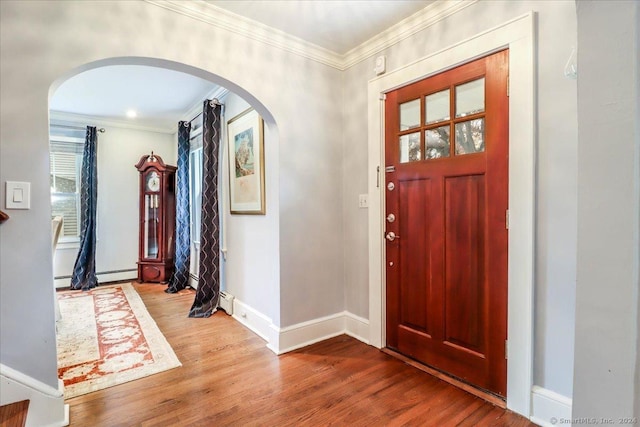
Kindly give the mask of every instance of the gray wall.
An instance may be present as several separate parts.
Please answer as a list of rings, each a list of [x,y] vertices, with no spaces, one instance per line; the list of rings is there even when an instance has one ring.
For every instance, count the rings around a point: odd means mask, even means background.
[[[342,228],[341,128],[334,123],[340,122],[341,112],[330,95],[340,90],[340,71],[144,2],[32,2],[2,1],[0,5],[0,184],[0,200],[4,199],[4,182],[8,180],[29,181],[32,186],[32,210],[10,212],[13,218],[0,227],[0,329],[0,362],[52,386],[57,386],[51,251],[48,170],[48,97],[52,84],[72,75],[75,69],[93,61],[116,57],[144,57],[172,61],[163,64],[186,72],[189,65],[193,73],[222,85],[249,101],[265,119],[277,137],[279,148],[278,162],[279,188],[268,207],[280,220],[279,253],[264,253],[265,257],[280,258],[280,293],[270,293],[263,305],[282,308],[273,320],[276,325],[285,326],[343,311],[342,241],[332,237],[329,231]]]
[[[577,1],[579,54],[578,118],[580,143],[578,153],[579,176],[578,187],[578,238],[576,338],[573,417],[613,418],[617,425],[620,417],[639,416],[640,386],[637,373],[638,329],[638,281],[640,197],[640,113],[638,102],[640,76],[638,62],[640,46],[638,39],[640,16],[638,2],[601,2]]]
[[[266,215],[230,215],[230,201],[228,193],[229,171],[228,152],[222,160],[222,168],[224,220],[227,253],[222,272],[225,276],[226,291],[254,309],[267,316],[277,325],[280,318],[279,296],[280,292],[279,225],[279,210],[277,204],[279,190],[278,179],[278,142],[272,133],[273,126],[264,126]],[[248,103],[236,94],[229,93],[224,100],[224,113],[227,122],[250,107]],[[222,134],[226,136],[226,129]]]
[[[566,1],[482,1],[396,44],[383,53],[387,58],[387,70],[394,70],[530,11],[538,13],[538,93],[538,140],[536,236],[535,333],[534,383],[568,397],[572,396],[573,372],[573,344],[576,268],[577,162],[577,118],[576,81],[565,78],[562,72],[576,42],[575,3]],[[346,310],[368,318],[368,281],[366,255],[367,241],[367,222],[363,210],[357,207],[358,194],[367,191],[367,138],[367,82],[374,77],[374,56],[346,70],[344,78],[344,179],[345,280]]]

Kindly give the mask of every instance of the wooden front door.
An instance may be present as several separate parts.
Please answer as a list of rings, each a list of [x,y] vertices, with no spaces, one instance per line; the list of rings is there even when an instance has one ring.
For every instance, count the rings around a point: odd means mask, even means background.
[[[386,210],[386,338],[388,347],[476,386],[502,396],[506,396],[507,283],[508,135],[508,51],[504,50],[388,93],[385,106]]]

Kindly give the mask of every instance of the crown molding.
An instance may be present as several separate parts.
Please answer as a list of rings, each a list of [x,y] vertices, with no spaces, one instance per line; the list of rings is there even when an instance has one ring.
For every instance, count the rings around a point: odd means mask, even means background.
[[[143,0],[146,2],[201,21],[214,26],[266,44],[339,69],[342,63],[342,56],[334,52],[274,28],[208,3],[202,0],[183,1],[177,0]]]
[[[338,53],[306,41],[274,28],[208,3],[203,0],[182,1],[178,0],[143,0],[148,3],[192,18],[231,32],[266,44],[343,71],[362,61],[431,26],[475,3],[480,0],[437,0],[423,9],[404,19],[344,54]]]
[[[160,126],[151,126],[133,123],[128,121],[102,117],[50,110],[49,117],[51,121],[67,124],[79,124],[83,126],[116,127],[142,131],[171,134],[176,133],[177,124],[171,128]]]
[[[385,50],[403,40],[421,31],[478,2],[480,0],[438,0],[425,7],[425,8],[402,20],[356,47],[347,52],[343,57],[342,68],[343,71],[362,61],[376,54]]]
[[[164,126],[152,126],[136,123],[126,120],[122,120],[97,116],[87,115],[58,111],[54,110],[50,110],[50,120],[59,123],[86,126],[115,127],[143,131],[170,134],[176,134],[177,124],[166,127]],[[223,87],[218,87],[208,93],[201,99],[218,99],[222,104],[230,91]],[[186,120],[202,112],[202,101],[192,106],[181,115]]]

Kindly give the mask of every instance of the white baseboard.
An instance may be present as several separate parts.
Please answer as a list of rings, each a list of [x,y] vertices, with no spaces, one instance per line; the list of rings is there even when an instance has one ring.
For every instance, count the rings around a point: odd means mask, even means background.
[[[106,283],[113,282],[130,280],[132,281],[137,280],[137,270],[125,270],[127,271],[107,272],[98,272],[97,275],[98,283]],[[70,285],[71,277],[65,277],[63,278],[54,279],[55,288],[68,288]]]
[[[233,303],[233,318],[257,334],[267,342],[267,347],[278,355],[330,338],[343,334],[349,335],[369,345],[369,321],[346,311],[281,328],[273,324],[271,319],[235,297]]]
[[[530,420],[538,425],[546,427],[554,427],[558,425],[571,426],[572,404],[572,399],[538,386],[532,386],[532,413]]]
[[[280,354],[295,350],[345,333],[345,323],[344,312],[343,312],[319,318],[286,327],[279,330],[279,345],[277,354]]]
[[[369,320],[356,315],[347,311],[344,312],[345,318],[345,332],[346,334],[363,342],[366,344],[370,344],[369,337]]]
[[[277,329],[270,318],[256,310],[247,304],[241,301],[236,297],[233,301],[233,313],[232,317],[255,333],[267,342],[268,347],[273,350],[272,346],[277,339],[276,334]]]
[[[189,287],[190,285],[193,289],[197,289],[198,287],[198,283],[199,279],[198,277],[193,275],[194,274],[190,274],[189,279]]]
[[[26,422],[26,427],[60,427],[69,425],[69,406],[64,404],[63,387],[62,380],[58,380],[58,385],[57,389],[32,378],[7,366],[0,364],[0,406],[25,400],[30,400]]]

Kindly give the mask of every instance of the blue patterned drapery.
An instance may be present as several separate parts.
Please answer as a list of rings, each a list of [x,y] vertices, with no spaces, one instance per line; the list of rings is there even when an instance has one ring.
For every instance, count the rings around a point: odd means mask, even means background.
[[[220,285],[220,254],[219,250],[220,228],[218,205],[218,180],[219,150],[220,142],[222,106],[215,101],[205,100],[203,114],[203,169],[200,250],[199,277],[198,286],[194,302],[190,310],[189,317],[209,317],[217,309]]]
[[[73,270],[70,287],[74,290],[88,290],[97,286],[96,267],[96,223],[97,201],[97,134],[96,127],[87,126],[86,137],[83,152],[81,179],[81,223],[80,246]]]
[[[170,293],[175,293],[187,287],[189,283],[190,265],[190,252],[191,238],[190,234],[189,171],[190,133],[191,127],[191,123],[186,121],[180,121],[178,127],[178,152],[176,182],[176,230],[174,268],[174,272],[169,282],[169,285],[165,292]]]

